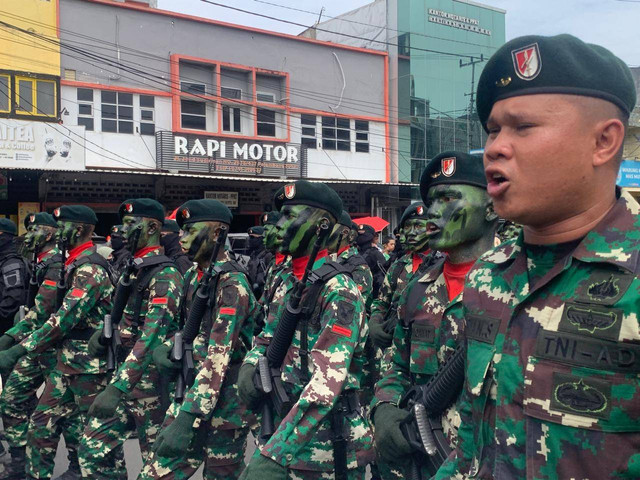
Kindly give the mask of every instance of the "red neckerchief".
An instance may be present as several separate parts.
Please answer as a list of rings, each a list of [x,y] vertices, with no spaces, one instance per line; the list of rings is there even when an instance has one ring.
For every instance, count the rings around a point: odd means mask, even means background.
[[[457,264],[450,263],[448,259],[444,262],[444,269],[443,271],[449,299],[449,301],[453,300],[463,290],[464,282],[466,275],[475,262],[475,261]]]
[[[200,281],[204,273],[201,269],[198,268],[197,271],[197,277],[198,281]]]
[[[293,258],[292,261],[293,272],[297,279],[301,280],[304,274],[305,268],[309,259],[309,256],[305,256],[303,257]],[[321,259],[328,255],[328,251],[326,249],[322,249],[318,254],[316,258],[316,262]]]
[[[161,246],[157,245],[155,246],[151,246],[140,249],[135,253],[134,258],[140,258],[157,249]]]
[[[350,245],[348,245],[346,246],[341,248],[337,253],[338,257],[339,256],[350,248]]]
[[[40,252],[37,256],[37,261],[38,263],[42,262],[42,259],[52,250],[50,249],[43,252]]]
[[[422,252],[417,254],[415,252],[412,256],[412,273],[416,272],[426,256],[430,254],[430,249],[426,249],[426,250]]]
[[[278,265],[279,265],[285,260],[286,256],[287,255],[281,254],[283,253],[276,252],[275,257],[275,264]]]
[[[93,241],[89,241],[85,243],[74,248],[68,252],[68,257],[65,262],[65,266],[67,266],[73,262],[83,251],[90,248],[94,246]]]

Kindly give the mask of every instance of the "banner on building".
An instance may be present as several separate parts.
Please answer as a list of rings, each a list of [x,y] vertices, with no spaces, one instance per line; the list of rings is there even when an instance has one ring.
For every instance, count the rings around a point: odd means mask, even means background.
[[[217,138],[175,134],[171,132],[161,131],[156,133],[157,167],[162,170],[242,176],[293,177],[306,177],[306,149],[297,144],[283,143],[272,143],[229,138]]]
[[[51,123],[35,122],[7,119],[3,119],[0,123],[0,167],[23,168],[39,168],[45,170],[85,170],[84,127],[69,127]]]
[[[621,187],[640,187],[640,161],[623,160],[620,167],[616,184]]]
[[[204,199],[213,199],[218,201],[230,208],[238,208],[238,192],[211,191],[204,191]]]

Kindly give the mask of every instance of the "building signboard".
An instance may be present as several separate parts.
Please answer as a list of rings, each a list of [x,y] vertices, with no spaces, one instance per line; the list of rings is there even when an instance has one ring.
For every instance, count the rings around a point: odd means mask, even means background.
[[[224,174],[243,176],[301,177],[306,169],[302,167],[306,164],[306,151],[298,145],[287,143],[272,143],[229,138],[219,138],[174,134],[170,132],[163,131],[156,133],[157,163],[158,169],[177,171]]]
[[[7,119],[3,119],[0,123],[0,167],[23,168],[50,170],[85,170],[84,127],[69,127],[41,122],[35,122]]]
[[[218,201],[230,208],[238,208],[238,192],[211,191],[204,191],[204,199],[213,199]]]
[[[491,36],[491,30],[479,27],[479,20],[455,14],[432,8],[428,8],[428,18],[429,22],[436,23],[485,35]]]
[[[640,187],[640,161],[627,160],[623,160],[620,167],[618,176],[616,184],[621,187]]]

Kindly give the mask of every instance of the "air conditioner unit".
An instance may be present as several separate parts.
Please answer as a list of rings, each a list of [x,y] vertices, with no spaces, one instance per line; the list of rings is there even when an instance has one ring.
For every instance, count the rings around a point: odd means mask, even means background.
[[[267,103],[275,103],[275,95],[274,95],[270,93],[263,93],[257,92],[256,96],[258,102]]]

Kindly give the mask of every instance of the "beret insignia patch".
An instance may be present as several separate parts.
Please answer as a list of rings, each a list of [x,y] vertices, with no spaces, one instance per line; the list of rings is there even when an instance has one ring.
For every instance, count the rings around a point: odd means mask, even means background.
[[[495,82],[495,85],[499,87],[504,87],[508,86],[511,82],[511,80],[512,80],[510,76],[506,76],[508,77],[504,77],[499,80]]]
[[[125,211],[128,213],[133,213],[134,208],[133,205],[128,203],[128,204],[125,205]]]
[[[532,80],[537,77],[541,69],[541,59],[538,44],[534,43],[511,52],[516,75],[523,80]]]
[[[56,217],[56,218],[60,216],[60,208],[56,208],[53,212],[53,216]]]
[[[119,230],[117,226],[113,226],[111,230],[112,233],[118,233]]]
[[[287,199],[293,199],[295,196],[296,191],[295,190],[295,184],[284,185],[284,193]]]
[[[31,223],[35,221],[35,215],[33,214],[32,213],[29,217],[29,223]]]
[[[362,224],[358,226],[358,230],[364,230],[364,224],[363,226]]]
[[[188,208],[184,208],[181,212],[182,217],[185,219],[189,219],[191,215],[190,216],[190,212]]]
[[[263,217],[263,222],[266,222],[268,219],[268,214],[265,214]]]
[[[447,177],[451,177],[455,173],[456,169],[456,157],[450,157],[441,159],[441,171],[443,175]]]
[[[424,207],[422,205],[418,205],[416,209],[416,214],[419,215],[423,215],[424,211]]]

